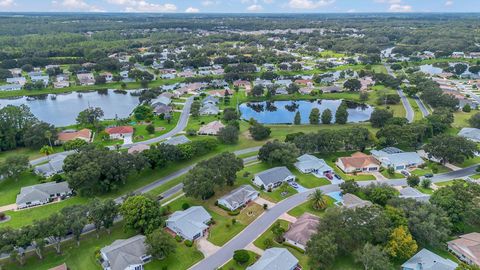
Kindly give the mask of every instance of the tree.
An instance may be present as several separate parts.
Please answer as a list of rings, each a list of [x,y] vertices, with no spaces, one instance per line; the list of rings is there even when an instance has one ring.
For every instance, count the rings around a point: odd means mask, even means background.
[[[235,126],[231,125],[227,125],[226,127],[220,129],[217,137],[219,141],[225,144],[235,144],[238,142],[239,136],[239,131]]]
[[[472,115],[468,121],[471,127],[478,128],[480,128],[480,113],[474,113],[476,114]]]
[[[288,94],[294,94],[299,92],[300,87],[295,83],[291,83],[287,88],[286,91],[287,89]]]
[[[233,120],[238,120],[239,117],[235,109],[231,108],[226,108],[223,112],[223,117],[224,121],[229,122]]]
[[[363,264],[365,270],[388,270],[393,268],[391,263],[386,253],[379,246],[375,246],[367,242],[363,247],[363,248],[355,251],[354,256],[355,262]]]
[[[251,94],[254,96],[262,96],[264,94],[265,90],[265,89],[263,85],[255,85],[252,90]]]
[[[125,224],[124,225],[125,229],[133,230],[143,234],[148,234],[159,228],[163,222],[162,213],[159,202],[143,195],[138,195],[134,196],[128,197],[120,207],[120,214],[123,216]]]
[[[348,113],[346,103],[342,101],[341,105],[338,108],[335,115],[335,123],[340,124],[346,124],[348,120]]]
[[[76,241],[78,247],[80,244],[80,237],[86,224],[88,220],[87,215],[88,208],[83,205],[71,205],[73,206],[66,207],[61,210],[61,213],[65,219],[67,223],[68,230],[72,232]]]
[[[413,174],[407,177],[407,184],[411,187],[415,187],[419,185],[420,181],[420,180],[419,176],[418,176],[414,174]]]
[[[136,107],[133,112],[133,114],[136,120],[141,121],[143,121],[154,118],[153,117],[153,111],[151,107],[146,105],[143,105]]]
[[[471,107],[468,103],[464,105],[462,109],[463,112],[469,113],[471,111]]]
[[[421,184],[422,188],[427,189],[429,189],[431,186],[432,181],[430,179],[424,178],[421,182]]]
[[[102,201],[96,197],[88,206],[88,219],[94,226],[96,230],[97,239],[99,236],[98,232],[103,226],[110,234],[110,229],[113,225],[115,217],[118,215],[119,210],[119,206],[112,199],[108,199],[104,201]]]
[[[0,176],[2,176],[7,178],[11,178],[17,181],[20,175],[29,168],[30,165],[28,156],[24,155],[11,155],[13,156],[8,156],[5,160],[5,162],[0,164]]]
[[[313,125],[315,125],[319,124],[320,118],[320,112],[318,108],[313,108],[310,113],[309,118],[309,123]]]
[[[148,124],[145,128],[148,133],[150,134],[154,134],[155,132],[155,126],[152,124]]]
[[[31,112],[27,105],[23,104],[19,106],[8,105],[0,109],[0,151],[8,150],[13,149],[20,146],[25,146],[23,141],[25,132],[33,125],[39,121]]]
[[[58,255],[61,253],[61,243],[62,239],[66,236],[69,230],[69,226],[68,222],[63,215],[58,213],[54,213],[48,218],[44,221],[43,228],[48,230],[47,234],[50,243],[53,243],[55,249]]]
[[[361,82],[357,79],[348,79],[344,84],[343,86],[350,91],[359,91],[361,88]]]
[[[296,146],[291,143],[283,143],[277,140],[265,143],[260,149],[258,157],[260,161],[265,162],[271,165],[276,164],[286,166],[292,165],[296,160],[300,153]]]
[[[26,129],[23,140],[24,140],[25,146],[32,148],[39,149],[45,145],[51,145],[51,139],[57,139],[57,132],[54,126],[45,122],[38,122]]]
[[[367,199],[373,202],[382,206],[385,206],[388,201],[392,198],[396,197],[397,193],[396,189],[389,185],[384,183],[380,184],[373,184],[373,183],[363,188],[363,193],[366,195]]]
[[[197,100],[196,100],[192,103],[190,110],[193,117],[198,117],[199,115],[200,110],[201,106],[200,102]]]
[[[237,250],[235,251],[234,252],[233,258],[238,264],[242,265],[246,263],[250,260],[250,256],[248,252],[249,251],[243,250]]]
[[[102,109],[98,107],[89,107],[79,113],[76,119],[77,124],[83,126],[88,126],[97,127],[100,119],[104,116],[104,113]]]
[[[413,256],[416,252],[418,248],[416,241],[412,237],[412,236],[408,230],[408,228],[404,226],[401,226],[394,229],[390,236],[390,238],[385,248],[385,252],[392,257],[398,260],[404,260],[408,259]]]
[[[383,109],[375,109],[372,113],[370,119],[371,125],[372,123],[372,127],[376,128],[380,128],[384,126],[389,120],[393,118],[393,113],[390,111]]]
[[[76,150],[77,150],[88,144],[86,141],[78,138],[73,140],[68,141],[63,144],[63,148],[65,151]]]
[[[171,254],[176,252],[176,245],[174,239],[160,228],[158,228],[146,236],[145,242],[147,247],[147,252],[157,259],[162,260],[169,256]]]
[[[300,125],[301,123],[301,116],[299,111],[297,111],[294,118],[294,125]]]
[[[360,190],[360,188],[357,182],[353,180],[347,180],[345,181],[339,185],[340,189],[342,190],[342,194],[346,194],[348,193],[353,194],[357,194]]]
[[[249,127],[249,131],[253,139],[258,141],[263,140],[269,137],[271,132],[271,130],[269,127],[265,127],[265,126],[259,123],[255,123]]]
[[[460,75],[462,74],[467,70],[468,66],[466,64],[458,63],[456,64],[455,64],[453,68],[455,73],[455,74]]]
[[[328,269],[333,263],[338,253],[338,246],[335,241],[335,238],[333,234],[328,232],[315,233],[307,244],[306,253],[309,259],[309,264],[312,269]]]
[[[274,239],[276,242],[281,243],[284,241],[283,234],[284,236],[285,231],[286,231],[284,227],[282,227],[281,223],[277,221],[277,222],[274,223],[271,228],[271,232],[273,233]]]
[[[48,156],[54,152],[52,151],[54,151],[52,147],[48,145],[44,145],[40,150],[39,152],[45,155],[46,156]]]
[[[321,119],[322,124],[330,124],[332,120],[332,113],[330,109],[326,109],[322,112]]]
[[[463,137],[446,134],[441,134],[432,138],[431,143],[426,144],[424,148],[426,152],[441,161],[442,164],[448,163],[462,163],[466,159],[473,158],[478,150],[476,143],[469,140]]]
[[[326,209],[327,205],[327,201],[323,193],[320,189],[315,189],[314,192],[313,192],[308,196],[311,203],[312,203],[312,207],[316,210],[322,210]]]

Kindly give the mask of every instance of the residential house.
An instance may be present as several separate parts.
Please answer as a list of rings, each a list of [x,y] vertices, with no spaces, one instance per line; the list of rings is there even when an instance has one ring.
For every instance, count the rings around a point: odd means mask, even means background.
[[[185,135],[182,135],[178,136],[172,137],[162,143],[166,144],[173,145],[178,145],[185,144],[191,142]]]
[[[20,192],[17,196],[16,201],[17,209],[21,209],[29,207],[41,205],[46,204],[55,200],[61,200],[66,198],[72,195],[72,191],[69,187],[67,182],[62,182],[58,183],[54,182],[49,182],[40,184],[24,187],[21,188]]]
[[[292,172],[286,167],[282,166],[283,167],[275,167],[256,174],[254,176],[253,183],[259,187],[263,187],[266,190],[270,190],[281,185],[282,183],[295,181],[296,178]]]
[[[305,213],[299,217],[295,222],[290,225],[288,231],[284,235],[286,243],[290,244],[304,250],[306,249],[307,243],[313,235],[317,232],[317,228],[319,223],[319,219],[318,217],[308,213]]]
[[[150,146],[145,144],[136,144],[129,148],[127,152],[130,154],[137,154],[149,149],[150,149]]]
[[[92,133],[90,129],[84,129],[80,130],[66,130],[59,133],[58,132],[57,142],[61,144],[71,140],[80,139],[89,142],[91,141]]]
[[[361,91],[365,91],[369,89],[367,88],[375,84],[375,82],[372,77],[367,76],[363,78],[360,78],[359,80],[361,84]]]
[[[112,82],[113,80],[113,74],[109,72],[104,72],[99,75],[103,76],[105,78],[106,82]]]
[[[203,135],[217,135],[220,130],[221,129],[225,127],[225,125],[221,123],[221,122],[217,120],[218,121],[214,121],[200,127],[198,134]]]
[[[8,84],[4,85],[0,85],[0,91],[15,91],[23,89],[21,88],[23,87],[19,84]]]
[[[25,77],[14,77],[12,78],[7,78],[6,81],[8,84],[17,84],[22,86],[23,87],[27,81]]]
[[[95,83],[95,79],[93,74],[91,73],[80,73],[82,74],[77,74],[77,77],[81,85],[85,86],[90,85],[94,85]]]
[[[345,173],[361,172],[372,172],[380,170],[380,163],[373,157],[360,152],[358,152],[353,154],[349,157],[341,157],[336,161],[336,165]]]
[[[480,266],[480,233],[474,232],[469,234],[460,235],[457,239],[447,242],[447,249],[452,253],[457,256],[460,260],[468,264]]]
[[[321,177],[325,175],[325,174],[332,173],[334,170],[322,159],[320,159],[312,155],[308,154],[305,154],[297,158],[297,162],[293,164],[300,172],[305,173],[311,173],[317,176]]]
[[[110,137],[110,139],[122,139],[127,136],[132,136],[134,131],[133,127],[131,126],[116,126],[118,127],[114,127],[106,128],[105,131]]]
[[[421,250],[403,264],[401,266],[403,270],[455,270],[458,266],[458,264],[449,259],[446,259],[424,248]]]
[[[468,139],[475,142],[480,142],[480,129],[474,128],[462,128],[458,134],[458,136],[460,136]]]
[[[228,89],[225,89],[221,90],[214,90],[208,91],[208,93],[209,95],[217,98],[224,97],[228,95],[232,95],[235,93],[232,90]]]
[[[299,89],[299,93],[305,95],[311,94],[314,89],[312,86],[308,86],[306,87],[302,87]]]
[[[211,104],[205,104],[200,108],[199,113],[201,115],[215,115],[219,114],[220,110],[217,105]]]
[[[57,82],[53,82],[54,89],[55,88],[57,89],[69,87],[70,86],[70,82],[68,81],[55,81]]]
[[[38,165],[34,168],[34,172],[39,175],[41,175],[45,177],[49,177],[55,174],[62,173],[63,171],[63,167],[64,161],[67,155],[63,154],[59,154],[52,157],[48,162],[44,164]]]
[[[369,206],[373,205],[372,204],[370,201],[364,200],[360,198],[353,194],[347,193],[342,196],[342,206],[346,208],[353,209]]]
[[[238,81],[234,81],[233,84],[234,86],[246,88],[244,87],[250,87],[251,85],[252,84],[248,81],[244,80],[236,80]]]
[[[259,192],[249,185],[242,185],[232,191],[228,194],[218,199],[218,204],[223,206],[227,208],[232,211],[233,211],[244,206],[250,202],[254,200],[259,196]]]
[[[419,155],[418,153],[414,152],[405,152],[397,148],[393,147],[388,147],[381,150],[372,150],[371,152],[372,156],[380,162],[382,166],[386,168],[391,167],[398,171],[403,170],[414,167],[418,167],[420,165],[425,163],[423,159]]]
[[[299,79],[295,80],[295,83],[299,85],[308,86],[313,86],[313,80],[309,79]]]
[[[168,97],[163,95],[161,95],[156,98],[157,99],[150,100],[152,101],[150,103],[152,107],[163,104],[164,105],[169,105],[171,103],[171,99]]]
[[[20,68],[11,68],[13,69],[9,69],[9,70],[11,73],[13,77],[20,77],[22,74],[22,69]]]
[[[293,255],[285,248],[271,248],[266,250],[257,262],[250,266],[245,269],[248,270],[296,270],[301,269],[298,263],[299,263],[298,259]]]
[[[49,84],[49,76],[47,75],[42,75],[38,76],[31,76],[30,78],[33,83],[40,82],[42,82],[45,86]]]
[[[178,235],[185,239],[192,241],[204,236],[208,230],[210,222],[212,218],[210,214],[201,206],[193,206],[183,211],[176,211],[167,219],[166,223],[166,227]]]
[[[174,109],[170,106],[163,104],[159,103],[161,104],[157,104],[153,109],[153,112],[157,115],[165,115],[170,114],[173,110]]]
[[[143,265],[147,263],[151,260],[152,256],[148,254],[147,249],[145,242],[146,237],[142,235],[137,235],[127,239],[122,239],[116,240],[110,245],[100,249],[100,254],[103,261],[102,264],[104,270],[142,270],[144,269]]]
[[[35,68],[34,71],[28,72],[28,76],[31,77],[35,77],[42,76],[42,73],[39,68]]]
[[[278,87],[280,88],[275,89],[275,95],[288,95],[288,93],[287,89],[283,87]]]
[[[324,93],[331,93],[342,92],[343,90],[343,88],[333,85],[335,86],[329,86],[321,87],[320,90]]]
[[[451,58],[465,58],[465,53],[463,52],[453,52],[451,56],[453,57]]]
[[[192,70],[186,70],[181,72],[180,73],[179,71],[178,76],[184,78],[188,78],[196,76],[196,72]]]
[[[398,197],[408,199],[410,198],[421,202],[428,202],[431,195],[425,194],[416,189],[412,187],[405,187],[400,190],[400,196]]]
[[[275,85],[283,86],[284,87],[288,87],[293,83],[292,80],[288,79],[279,79],[281,80],[276,80],[275,83]]]
[[[202,100],[202,104],[205,105],[215,105],[219,103],[219,99],[216,97],[212,96],[208,96],[206,97]]]

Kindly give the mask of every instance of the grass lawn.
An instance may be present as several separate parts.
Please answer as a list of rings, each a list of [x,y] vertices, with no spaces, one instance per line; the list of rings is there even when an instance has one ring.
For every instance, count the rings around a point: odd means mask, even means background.
[[[176,126],[181,114],[180,112],[173,112],[173,120],[172,118],[169,124],[167,120],[161,120],[157,116],[153,122],[154,127],[158,129],[159,128],[163,128],[163,130],[156,130],[153,134],[149,134],[146,129],[146,128],[148,124],[143,123],[141,124],[137,124],[133,125],[133,126],[135,130],[133,141],[136,142],[147,140],[164,134],[170,131]]]
[[[453,184],[455,180],[450,180],[448,181],[436,183],[434,184],[437,186],[448,186]]]
[[[248,262],[242,265],[238,264],[237,262],[232,259],[228,261],[225,265],[218,269],[221,270],[244,270],[249,266],[255,263],[260,257],[261,256],[253,252],[247,250],[250,256],[250,258]]]
[[[311,202],[307,201],[299,205],[288,212],[291,215],[298,218],[298,217],[307,212],[314,215],[321,217],[325,211],[325,210],[318,211],[313,208]],[[327,207],[333,206],[335,201],[334,199],[328,196],[324,196],[327,201]]]
[[[221,116],[217,115],[208,115],[206,116],[190,117],[188,123],[187,127],[184,129],[187,130],[192,129],[198,131],[201,126],[209,123],[216,120],[221,120]]]
[[[423,119],[423,115],[418,105],[415,100],[414,98],[408,97],[408,100],[414,112],[414,121],[421,121],[419,120]]]
[[[329,185],[330,181],[325,178],[319,178],[315,176],[312,174],[304,174],[295,169],[293,172],[297,179],[296,181],[301,185],[306,188],[313,188],[325,185]]]
[[[475,179],[480,179],[480,174],[477,174],[470,176],[470,178]]]
[[[36,159],[44,156],[44,154],[40,153],[39,149],[21,148],[17,148],[17,149],[5,151],[0,151],[0,163],[5,161],[6,158],[10,156],[23,155],[24,155],[28,156],[30,160]],[[60,146],[57,146],[53,147],[54,152],[53,153],[63,152],[64,151],[62,147]]]
[[[0,181],[0,206],[11,204],[15,203],[16,197],[19,193],[21,188],[25,186],[28,186],[40,183],[40,177],[36,175],[32,172],[24,172],[19,178],[18,180],[11,179],[11,178]]]
[[[427,189],[420,186],[416,187],[416,189],[417,189],[421,192],[425,194],[433,194],[434,190],[430,188],[427,188]]]
[[[463,168],[475,165],[478,165],[480,162],[480,156],[476,156],[473,158],[471,158],[464,161],[463,163],[459,164],[453,164],[456,165]]]
[[[182,241],[181,243],[177,243],[177,247],[176,252],[170,255],[163,260],[154,260],[144,266],[146,270],[156,270],[163,269],[174,270],[184,270],[189,268],[196,263],[203,259],[203,254],[194,247],[187,247]]]
[[[295,248],[293,248],[288,245],[281,244],[275,241],[270,226],[270,228],[266,231],[259,237],[253,242],[255,246],[264,250],[268,248],[264,243],[266,239],[271,239],[273,243],[273,247],[281,247],[286,248],[299,260],[299,264],[303,267],[301,268],[304,269],[310,270],[310,267],[308,265],[308,257],[302,252]],[[280,222],[281,226],[286,230],[287,230],[290,223],[288,221],[282,220],[278,220],[275,222]]]
[[[471,117],[472,116],[478,112],[477,110],[472,110],[472,111],[468,113],[461,111],[456,111],[454,114],[454,121],[452,125],[452,127],[457,128],[469,127],[470,126],[468,122],[468,121]]]
[[[401,174],[396,172],[392,175],[391,175],[387,172],[389,171],[385,169],[380,172],[384,177],[385,177],[389,179],[400,179],[405,178],[405,176]]]

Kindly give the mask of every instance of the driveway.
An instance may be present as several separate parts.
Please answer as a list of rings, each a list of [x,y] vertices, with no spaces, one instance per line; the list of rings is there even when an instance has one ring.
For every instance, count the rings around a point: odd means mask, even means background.
[[[123,145],[129,145],[133,144],[133,136],[131,135],[126,135],[123,140],[123,142],[124,140]]]
[[[205,258],[208,257],[216,252],[220,249],[220,247],[215,245],[207,240],[208,235],[196,240],[196,245],[198,250],[203,254]]]

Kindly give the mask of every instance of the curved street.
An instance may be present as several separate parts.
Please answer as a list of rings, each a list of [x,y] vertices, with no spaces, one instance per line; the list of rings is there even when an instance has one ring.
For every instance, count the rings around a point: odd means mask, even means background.
[[[307,201],[309,195],[315,189],[310,189],[305,192],[296,194],[281,201],[271,208],[249,225],[235,237],[219,249],[217,252],[206,258],[190,268],[192,270],[213,270],[219,268],[231,259],[235,250],[244,249],[248,244],[252,242],[268,229],[280,216],[295,207]],[[435,183],[458,178],[465,177],[476,173],[477,164],[460,170],[437,175],[430,179]],[[406,179],[394,179],[396,180],[368,181],[363,181],[357,182],[362,186],[374,183],[386,183],[393,186],[407,186]],[[340,191],[339,184],[323,186],[319,188],[325,193],[337,191]]]

